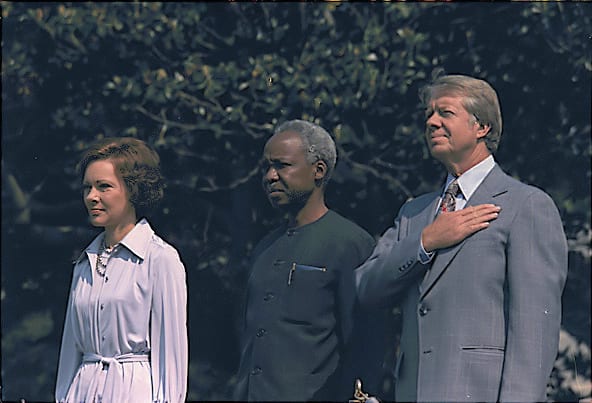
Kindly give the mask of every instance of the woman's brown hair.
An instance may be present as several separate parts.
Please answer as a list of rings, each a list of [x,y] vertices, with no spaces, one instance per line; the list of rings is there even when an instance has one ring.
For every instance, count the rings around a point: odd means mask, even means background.
[[[78,173],[83,176],[89,164],[98,160],[109,160],[113,163],[116,172],[124,182],[129,193],[130,202],[134,205],[137,218],[145,217],[152,213],[164,196],[164,181],[160,169],[160,159],[157,153],[143,141],[132,137],[107,137],[99,140],[89,146],[82,156],[77,166]]]

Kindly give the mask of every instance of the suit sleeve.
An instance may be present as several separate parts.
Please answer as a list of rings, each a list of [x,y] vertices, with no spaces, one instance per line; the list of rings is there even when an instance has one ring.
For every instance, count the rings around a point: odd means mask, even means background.
[[[354,387],[354,382],[357,377],[369,381],[369,375],[360,373],[371,358],[368,353],[369,348],[377,346],[368,346],[369,340],[374,334],[369,335],[364,332],[375,330],[368,328],[368,324],[371,319],[372,312],[367,312],[367,316],[362,314],[357,303],[354,274],[355,268],[364,262],[370,255],[375,244],[374,238],[365,232],[359,234],[355,241],[348,245],[344,254],[344,269],[341,273],[338,294],[339,298],[340,322],[341,333],[343,341],[342,374],[345,391],[350,392]],[[352,392],[343,395],[344,400],[351,398]],[[377,373],[371,373],[372,377],[377,377]]]
[[[157,266],[153,269],[156,273],[152,300],[151,323],[151,361],[153,396],[153,402],[162,402],[177,403],[184,402],[187,388],[188,347],[187,322],[187,292],[185,274],[185,269],[176,252],[171,249],[151,262]]]
[[[551,198],[541,191],[535,190],[522,204],[511,226],[507,247],[507,308],[508,312],[507,337],[500,395],[500,401],[544,401],[546,387],[557,353],[561,319],[561,297],[567,274],[567,244],[559,214]]]
[[[388,229],[379,240],[370,257],[356,271],[356,279],[357,295],[361,304],[367,307],[389,306],[400,293],[405,292],[409,284],[425,273],[427,266],[420,263],[418,259],[418,251],[420,247],[421,234],[422,228],[418,228],[410,232],[407,231],[405,211],[407,205],[403,205],[395,221],[394,226]]]

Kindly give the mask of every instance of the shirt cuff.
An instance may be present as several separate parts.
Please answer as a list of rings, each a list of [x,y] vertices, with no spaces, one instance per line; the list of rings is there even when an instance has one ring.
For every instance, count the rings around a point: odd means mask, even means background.
[[[430,252],[427,252],[424,247],[422,242],[420,239],[420,244],[418,254],[418,259],[420,263],[425,265],[426,264],[430,263],[436,253],[434,251]]]

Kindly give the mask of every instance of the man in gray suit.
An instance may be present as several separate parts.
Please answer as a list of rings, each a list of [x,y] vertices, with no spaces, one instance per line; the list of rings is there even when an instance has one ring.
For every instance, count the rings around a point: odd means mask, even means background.
[[[501,137],[502,121],[497,93],[485,81],[462,75],[439,76],[419,93],[426,110],[426,140],[432,156],[440,161],[449,172],[442,191],[422,195],[404,204],[391,227],[383,235],[369,259],[357,269],[356,280],[360,302],[367,305],[402,304],[403,326],[395,374],[396,378],[395,397],[397,401],[545,401],[546,385],[556,357],[561,318],[561,297],[567,273],[567,245],[557,208],[549,196],[539,189],[522,183],[505,174],[492,158]]]

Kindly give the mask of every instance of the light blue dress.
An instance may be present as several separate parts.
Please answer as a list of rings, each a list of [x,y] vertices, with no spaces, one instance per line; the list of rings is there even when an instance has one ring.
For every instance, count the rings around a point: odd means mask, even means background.
[[[185,269],[176,250],[155,234],[146,220],[142,219],[121,241],[110,257],[104,278],[95,271],[97,254],[105,233],[98,235],[76,261],[64,326],[59,362],[55,397],[57,402],[185,402],[187,382],[188,348],[186,319],[187,295]]]

